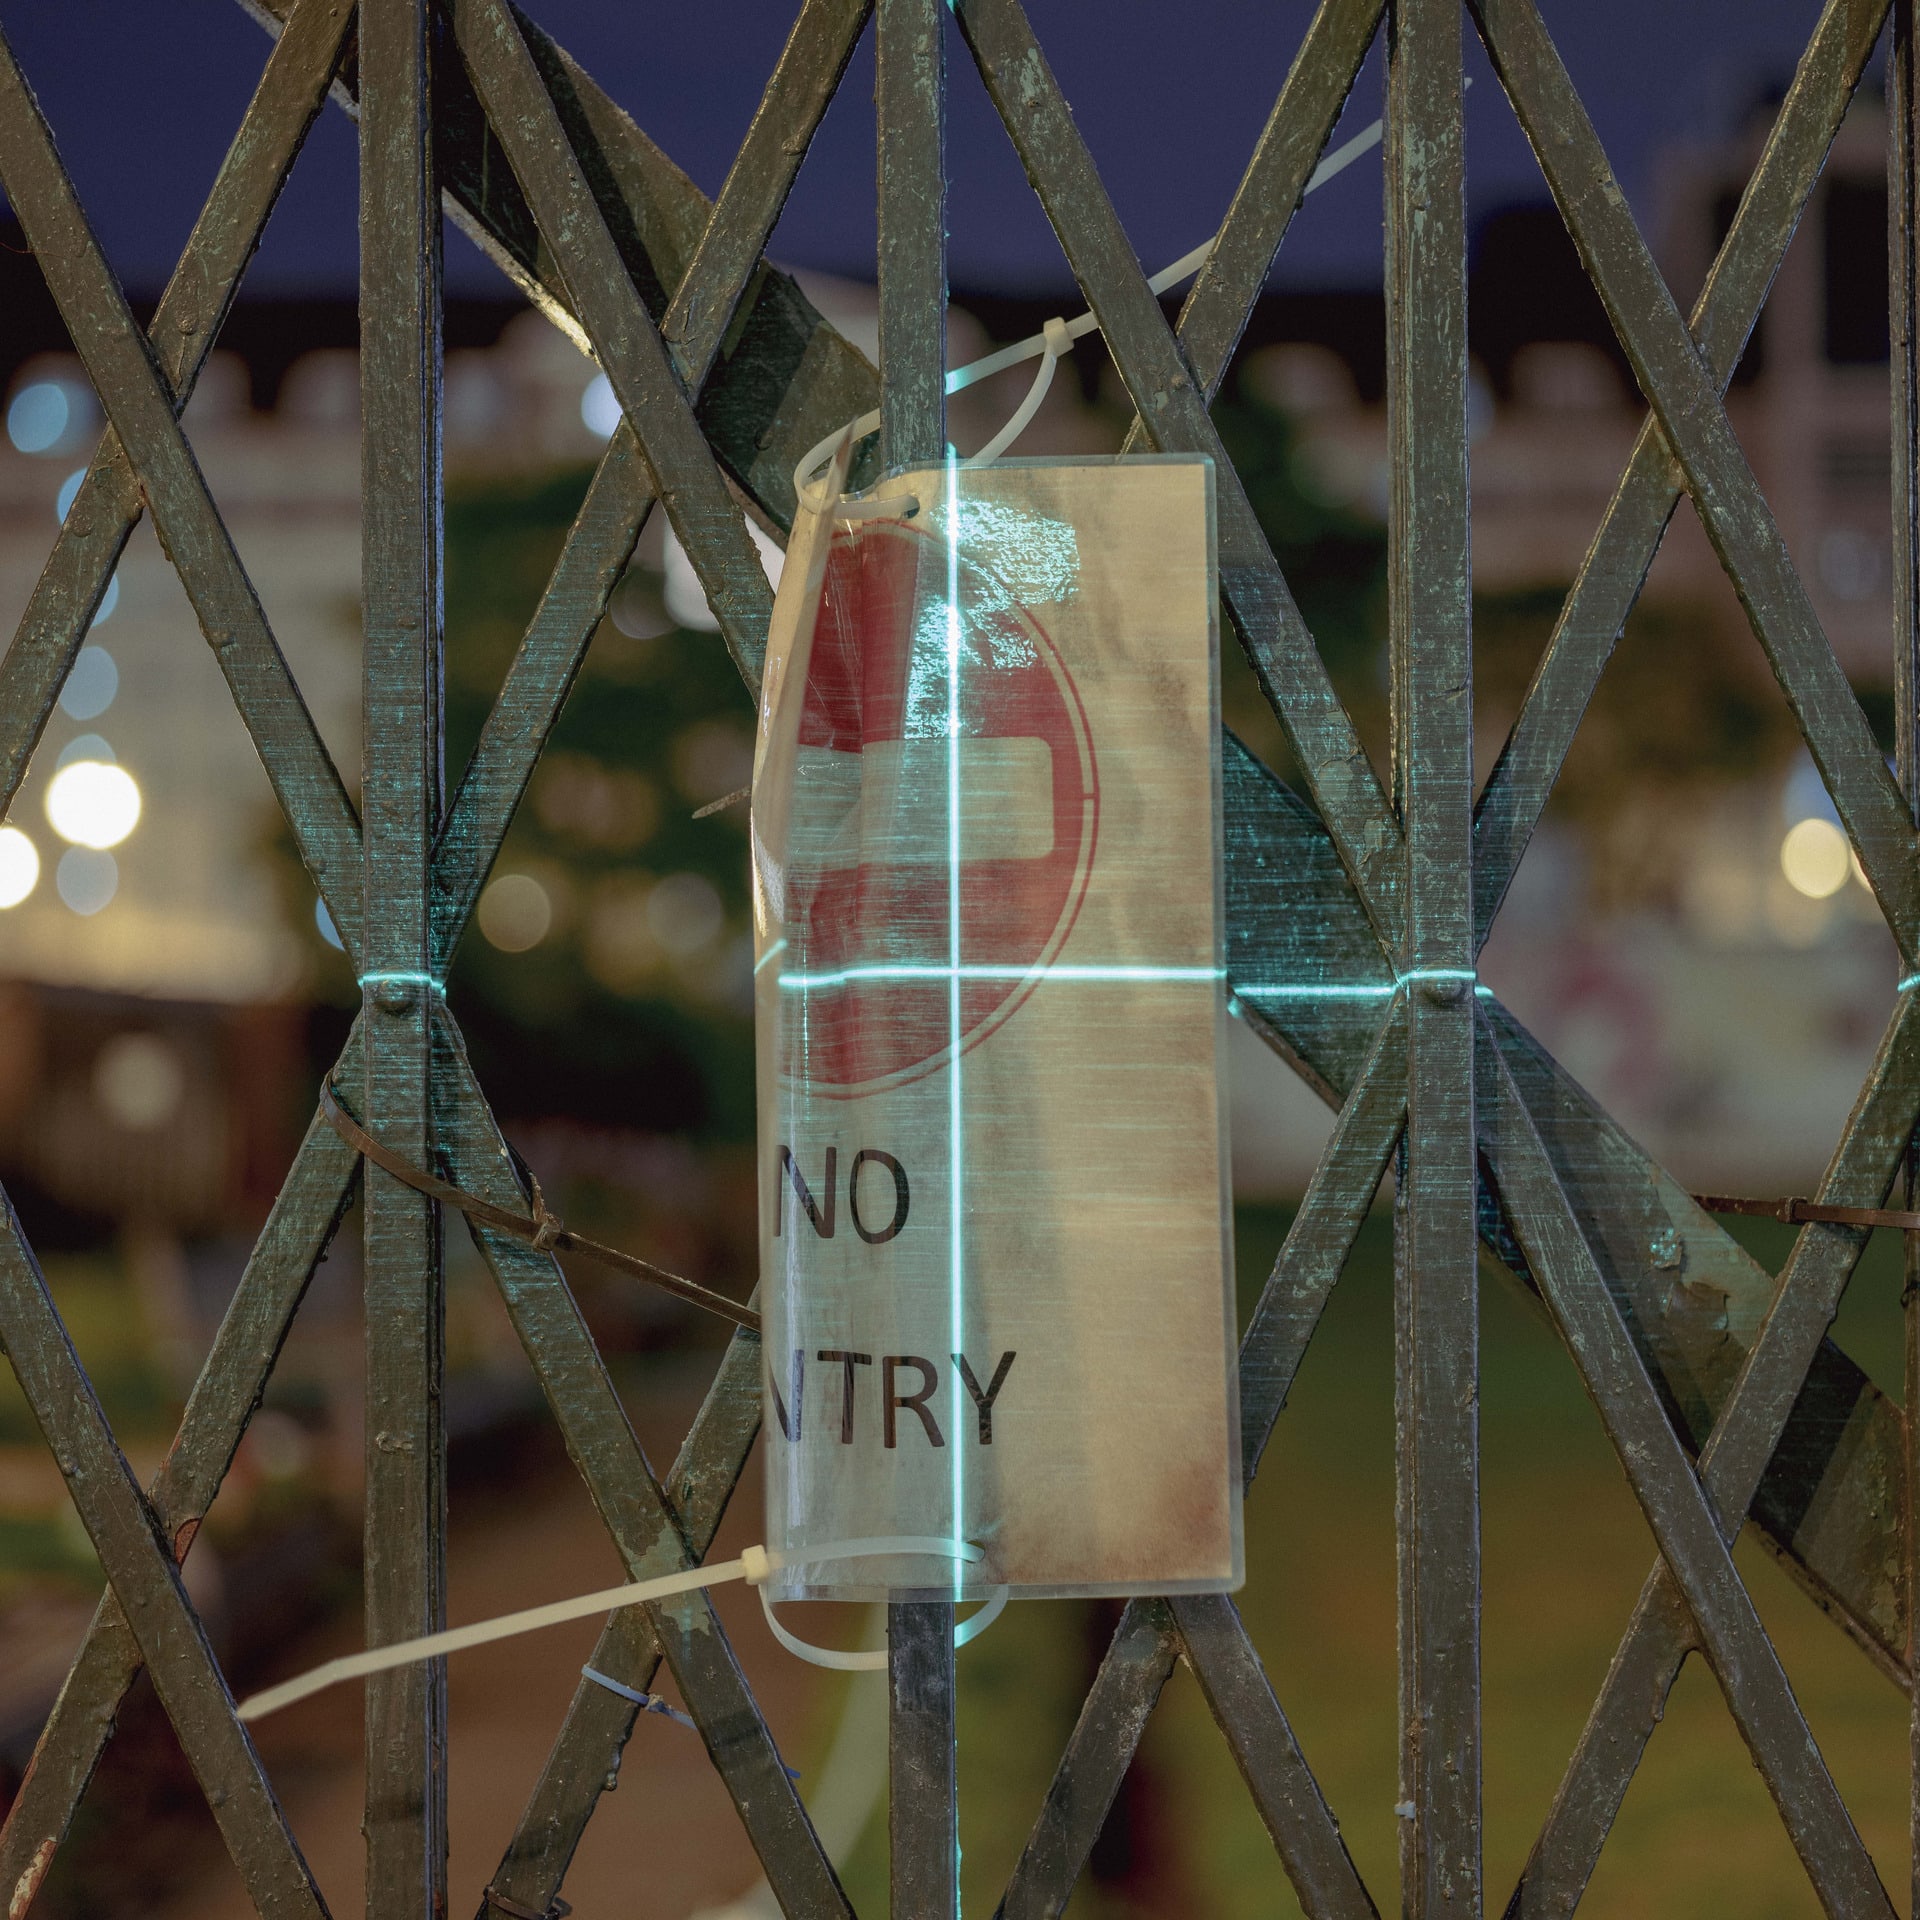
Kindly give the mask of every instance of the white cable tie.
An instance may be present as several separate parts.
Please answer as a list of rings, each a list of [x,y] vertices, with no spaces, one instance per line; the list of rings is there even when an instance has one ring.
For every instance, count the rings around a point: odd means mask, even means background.
[[[236,1710],[241,1721],[256,1721],[343,1681],[363,1677],[570,1621],[748,1578],[748,1555],[706,1567],[697,1567],[516,1612],[333,1660],[242,1701]],[[750,1549],[759,1584],[774,1568],[832,1560],[924,1553],[963,1562],[984,1559],[984,1550],[970,1543],[932,1536],[880,1536],[809,1546],[802,1555],[787,1555],[761,1547]]]
[[[961,463],[968,469],[986,468],[995,463],[1032,421],[1050,388],[1059,359],[1071,349],[1073,341],[1066,320],[1056,316],[1047,321],[1042,336],[1044,346],[1038,371],[1019,407],[987,445]]]

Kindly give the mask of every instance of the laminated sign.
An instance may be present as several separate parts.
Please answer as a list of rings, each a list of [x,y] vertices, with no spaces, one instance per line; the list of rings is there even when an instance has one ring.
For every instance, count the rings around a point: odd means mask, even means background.
[[[1222,1062],[1224,1022],[1212,466],[1176,458],[935,467],[894,476],[868,496],[841,497],[844,447],[823,492],[795,523],[766,659],[753,795],[768,1544],[799,1561],[777,1578],[774,1597],[939,1592],[1131,1593],[1230,1588],[1240,1581],[1239,1477]],[[971,1563],[911,1554],[805,1563],[806,1548],[880,1536],[935,1536],[984,1549]]]

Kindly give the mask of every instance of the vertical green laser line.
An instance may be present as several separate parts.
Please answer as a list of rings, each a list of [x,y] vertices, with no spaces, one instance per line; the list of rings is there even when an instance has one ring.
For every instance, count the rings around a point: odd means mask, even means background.
[[[958,601],[958,544],[960,512],[957,453],[950,443],[947,452],[947,535],[948,795],[949,817],[948,847],[950,1083],[949,1090],[950,1163],[950,1356],[963,1353],[963,1182],[961,1028],[960,823],[959,775],[961,628]],[[964,1422],[952,1419],[951,1528],[956,1548],[964,1537]],[[956,1600],[963,1584],[962,1563],[957,1554],[952,1563]]]

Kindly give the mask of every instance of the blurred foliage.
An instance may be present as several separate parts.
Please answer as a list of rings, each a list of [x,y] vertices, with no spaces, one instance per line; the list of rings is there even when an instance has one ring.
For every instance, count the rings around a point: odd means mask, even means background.
[[[1798,731],[1754,644],[1704,606],[1660,600],[1635,607],[1593,694],[1548,802],[1549,817],[1567,823],[1580,837],[1590,904],[1604,914],[1672,900],[1698,848],[1689,836],[1675,831],[1676,816],[1716,792],[1785,773],[1801,743]],[[1515,719],[1564,601],[1563,588],[1475,596],[1476,721],[1483,775]]]
[[[697,822],[694,809],[746,784],[751,769],[752,707],[720,636],[681,627],[666,614],[659,572],[630,566],[592,643],[451,968],[449,994],[484,1085],[508,1115],[560,1114],[593,1126],[739,1140],[752,1132],[751,953],[744,804]],[[591,475],[584,467],[542,477],[469,481],[449,487],[446,523],[446,709],[449,794],[455,787],[542,595]],[[343,1005],[355,997],[343,962],[328,949],[325,976]]]
[[[1302,613],[1337,684],[1377,681],[1377,660],[1386,635],[1387,545],[1384,526],[1328,495],[1289,416],[1240,384],[1212,410],[1216,427]]]

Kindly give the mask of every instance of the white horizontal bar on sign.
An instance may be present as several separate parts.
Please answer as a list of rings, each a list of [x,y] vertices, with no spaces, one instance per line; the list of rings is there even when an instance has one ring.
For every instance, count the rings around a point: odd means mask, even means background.
[[[787,860],[795,872],[819,872],[863,866],[946,865],[957,841],[961,863],[1042,859],[1054,850],[1052,760],[1048,743],[1037,737],[932,737],[871,742],[859,753],[799,747]]]

